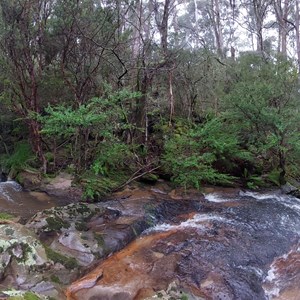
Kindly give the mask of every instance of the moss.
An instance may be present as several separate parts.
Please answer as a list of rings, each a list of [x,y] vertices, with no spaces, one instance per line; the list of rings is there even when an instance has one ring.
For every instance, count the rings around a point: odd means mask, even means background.
[[[29,253],[32,253],[32,249],[28,244],[22,243],[20,245],[22,249],[22,256],[20,257],[15,257],[16,261],[19,262],[24,262],[28,259],[29,255]]]
[[[70,223],[61,219],[62,218],[55,216],[57,217],[50,217],[46,218],[46,223],[47,221],[48,226],[45,227],[51,231],[57,231],[61,229],[62,228],[68,228],[70,227]]]
[[[14,218],[14,216],[10,214],[4,212],[0,212],[0,220],[9,220]]]
[[[102,234],[94,233],[94,238],[97,242],[98,246],[104,248],[105,244],[105,242]]]
[[[79,214],[83,214],[91,212],[91,210],[87,205],[83,204],[82,204],[80,205],[76,208],[76,209]]]
[[[76,230],[81,231],[87,231],[88,229],[88,227],[86,223],[84,222],[79,222],[75,223],[75,226]]]
[[[79,267],[79,266],[75,258],[71,258],[63,255],[53,250],[49,247],[48,246],[44,246],[46,253],[47,257],[55,263],[59,263],[63,265],[68,269],[74,269]]]
[[[158,181],[159,177],[158,175],[151,173],[149,173],[145,175],[140,178],[141,183],[142,182],[149,183],[156,183]]]
[[[40,298],[34,293],[30,292],[26,292],[24,295],[24,300],[39,300]]]
[[[41,298],[36,294],[32,292],[25,292],[24,294],[15,296],[12,296],[7,299],[11,300],[41,300]]]
[[[57,276],[53,274],[52,276],[51,274],[50,280],[54,283],[61,284],[61,282],[58,276]]]

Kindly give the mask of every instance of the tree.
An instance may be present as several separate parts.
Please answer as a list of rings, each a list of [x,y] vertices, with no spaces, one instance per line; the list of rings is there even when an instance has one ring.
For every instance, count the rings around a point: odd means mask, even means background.
[[[283,0],[285,1],[278,0],[274,0],[273,3],[274,8],[278,25],[278,52],[282,54],[285,57],[287,57],[287,38],[289,31],[289,26],[290,28],[289,20],[288,22],[290,12],[293,5],[293,1]]]
[[[256,36],[256,51],[263,53],[264,51],[264,35],[263,31],[265,26],[266,17],[269,11],[270,6],[272,0],[244,0],[241,5],[242,7],[246,9],[247,13],[246,18],[245,16],[245,21],[250,32],[255,34]]]
[[[295,18],[295,22],[296,40],[296,51],[297,55],[298,69],[299,75],[300,73],[300,19],[299,4],[299,0],[296,0],[296,5]],[[299,77],[300,79],[300,74]]]
[[[46,52],[44,46],[44,42],[48,35],[48,25],[49,19],[53,6],[53,0],[15,1],[17,0],[9,1],[4,0],[0,4],[2,14],[3,30],[1,37],[1,48],[7,74],[7,87],[10,91],[12,105],[14,109],[25,121],[29,129],[32,148],[42,163],[44,171],[46,171],[46,161],[43,150],[40,129],[40,123],[31,116],[41,111],[40,99],[40,86],[44,73],[45,68],[49,65],[46,59]]]

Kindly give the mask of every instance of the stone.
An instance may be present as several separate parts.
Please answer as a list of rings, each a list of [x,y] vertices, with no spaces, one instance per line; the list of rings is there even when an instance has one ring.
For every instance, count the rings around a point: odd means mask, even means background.
[[[297,191],[298,190],[297,187],[296,187],[293,185],[289,183],[284,184],[286,185],[281,186],[281,188],[282,192],[286,194],[290,194]]]

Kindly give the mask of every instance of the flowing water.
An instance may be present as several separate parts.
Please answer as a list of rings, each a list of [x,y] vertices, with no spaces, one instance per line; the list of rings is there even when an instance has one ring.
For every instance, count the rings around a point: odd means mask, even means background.
[[[214,189],[204,195],[192,193],[188,196],[169,193],[153,188],[151,191],[152,203],[157,202],[155,210],[142,196],[144,192],[140,192],[140,198],[128,197],[120,207],[120,201],[111,201],[100,205],[110,206],[120,211],[120,218],[132,217],[140,214],[145,208],[149,207],[148,221],[154,225],[133,242],[120,251],[101,262],[91,272],[71,285],[66,292],[68,299],[90,300],[103,299],[144,299],[161,290],[166,290],[170,284],[175,282],[178,288],[192,299],[240,300],[300,300],[300,200],[277,191],[258,193],[233,189]],[[64,204],[64,199],[53,198],[44,193],[24,191],[15,181],[0,182],[0,206],[2,212],[7,212],[26,218],[43,209]]]
[[[66,200],[59,198],[50,196],[45,193],[41,192],[32,192],[24,191],[21,185],[14,181],[6,181],[4,182],[0,182],[0,212],[5,212],[9,213],[18,217],[22,217],[27,218],[33,215],[37,212],[54,206],[58,206],[62,205],[67,204]]]
[[[198,201],[198,205],[194,205],[194,211],[181,215],[179,210],[177,216],[166,222],[161,222],[145,232],[142,236],[119,252],[105,260],[90,273],[70,286],[67,293],[69,299],[143,299],[155,292],[166,289],[170,283],[175,282],[182,291],[199,299],[227,299],[258,300],[262,299],[283,300],[300,300],[300,200],[277,191],[265,193],[244,192],[235,190],[221,190],[205,195],[204,199]],[[187,201],[176,199],[176,203]]]

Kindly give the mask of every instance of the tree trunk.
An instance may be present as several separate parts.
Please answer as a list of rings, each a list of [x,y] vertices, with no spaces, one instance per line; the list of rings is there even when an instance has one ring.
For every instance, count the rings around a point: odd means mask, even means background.
[[[287,57],[287,41],[288,29],[288,25],[287,21],[289,12],[290,5],[288,0],[284,0],[283,6],[280,0],[275,0],[274,3],[274,8],[278,25],[279,25],[278,34],[278,53],[280,53],[285,57]]]
[[[142,79],[141,79],[139,91],[142,93],[142,96],[137,99],[136,102],[135,120],[136,126],[136,131],[135,138],[136,142],[142,144],[146,143],[147,135],[148,137],[147,130],[148,130],[147,125],[146,119],[147,107],[147,94],[150,80],[148,72],[145,68],[142,72],[143,72]],[[146,131],[143,133],[144,129]]]
[[[169,73],[169,103],[170,107],[169,122],[171,126],[172,122],[174,114],[174,103],[173,86],[173,70],[170,70]]]
[[[218,56],[222,58],[224,57],[224,45],[222,27],[220,13],[221,13],[220,8],[219,0],[211,0],[211,20],[213,24],[213,28],[215,37],[215,41],[216,45],[215,45],[217,50]]]
[[[32,147],[33,151],[34,151],[41,162],[43,171],[45,174],[47,171],[47,161],[45,157],[42,145],[42,140],[40,130],[41,130],[41,126],[39,122],[35,120],[30,120],[28,121],[28,125],[30,132],[30,140]]]
[[[296,14],[295,18],[296,36],[297,54],[298,69],[299,77],[299,82],[300,80],[300,24],[299,7],[299,0],[296,0]]]

